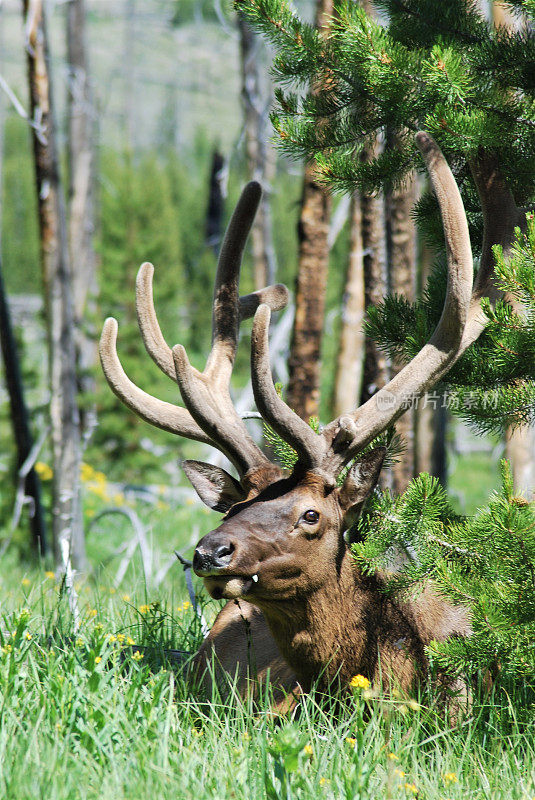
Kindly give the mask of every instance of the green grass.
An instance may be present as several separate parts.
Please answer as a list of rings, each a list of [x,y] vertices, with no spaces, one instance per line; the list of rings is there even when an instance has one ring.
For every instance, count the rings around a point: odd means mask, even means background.
[[[95,523],[88,538],[89,555],[98,568],[77,586],[83,623],[75,636],[65,595],[49,572],[18,559],[16,548],[10,548],[0,564],[0,798],[61,800],[143,798],[241,798],[245,800],[305,798],[425,798],[443,800],[462,798],[528,800],[535,796],[535,760],[534,729],[522,700],[508,700],[506,692],[497,688],[495,701],[476,704],[472,716],[455,729],[448,726],[430,696],[419,698],[419,703],[357,691],[337,712],[326,712],[310,697],[304,699],[297,714],[273,715],[267,698],[255,708],[238,698],[204,697],[180,669],[162,665],[162,650],[170,647],[193,652],[201,640],[200,625],[188,602],[182,570],[174,566],[157,589],[146,586],[139,554],[134,557],[120,586],[113,585],[121,555],[114,552],[120,543],[133,535],[127,520],[110,516]],[[172,510],[161,504],[140,509],[157,568],[173,551],[211,528],[216,518],[194,505]],[[89,491],[86,511],[93,519],[107,499]],[[204,610],[210,619],[219,605],[211,601]]]

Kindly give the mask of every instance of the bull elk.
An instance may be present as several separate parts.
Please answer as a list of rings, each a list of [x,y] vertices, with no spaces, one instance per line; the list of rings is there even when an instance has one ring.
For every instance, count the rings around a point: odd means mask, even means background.
[[[481,158],[472,169],[484,208],[485,234],[481,263],[474,287],[472,254],[466,217],[458,187],[443,155],[431,137],[422,131],[415,136],[439,203],[447,248],[448,282],[442,317],[427,344],[388,384],[354,412],[337,418],[317,433],[285,404],[274,387],[269,363],[268,335],[271,312],[285,307],[288,291],[279,284],[240,298],[238,289],[240,261],[260,197],[260,187],[254,181],[245,187],[228,228],[219,259],[214,290],[211,351],[203,373],[191,366],[183,346],[169,347],[161,334],[152,301],[152,264],[142,265],[135,285],[138,320],[145,347],[160,369],[178,384],[185,408],[157,400],[133,384],[124,373],[116,352],[117,322],[111,317],[104,324],[100,345],[101,364],[111,389],[132,410],[149,423],[170,432],[211,445],[224,453],[236,468],[238,479],[218,467],[192,460],[183,461],[184,471],[204,503],[225,515],[221,524],[198,542],[192,566],[214,599],[228,599],[195,659],[201,672],[214,653],[222,671],[237,672],[240,691],[246,692],[251,661],[257,680],[269,677],[277,692],[289,691],[297,682],[306,692],[317,681],[326,688],[335,680],[347,685],[354,673],[406,690],[429,671],[425,648],[431,641],[470,635],[468,611],[445,602],[427,585],[415,601],[386,597],[380,576],[365,576],[355,563],[343,536],[376,484],[386,451],[381,447],[361,452],[403,413],[406,396],[417,397],[435,386],[486,325],[480,306],[481,297],[492,294],[492,241],[507,242],[519,215],[499,173]],[[240,321],[254,315],[251,350],[251,372],[255,401],[262,418],[297,452],[297,461],[291,475],[269,460],[254,441],[232,403],[229,385],[237,346]],[[489,231],[495,205],[501,197],[503,209],[496,224],[503,226],[496,239]],[[349,466],[346,477],[339,486],[339,476]]]

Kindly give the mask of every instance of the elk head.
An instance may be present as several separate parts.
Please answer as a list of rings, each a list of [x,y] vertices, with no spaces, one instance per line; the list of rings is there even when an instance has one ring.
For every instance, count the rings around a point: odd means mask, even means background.
[[[105,321],[100,346],[102,366],[109,384],[120,399],[147,422],[174,433],[212,445],[224,453],[237,469],[237,478],[216,467],[194,461],[184,461],[184,470],[203,501],[212,509],[226,513],[221,525],[198,542],[193,567],[214,597],[246,598],[262,606],[269,602],[306,596],[339,572],[347,549],[343,534],[376,483],[384,456],[384,448],[369,449],[370,443],[406,411],[405,399],[418,397],[437,383],[482,330],[480,298],[489,292],[492,267],[490,248],[480,267],[476,287],[472,294],[473,264],[467,222],[458,187],[438,146],[424,131],[415,136],[439,203],[447,245],[448,285],[442,316],[427,345],[383,388],[351,414],[340,416],[317,433],[288,407],[274,389],[269,360],[268,335],[271,311],[285,307],[288,291],[280,284],[240,298],[238,288],[241,257],[260,197],[260,186],[248,183],[235,210],[222,247],[215,282],[212,328],[212,347],[204,372],[193,369],[181,344],[170,349],[163,338],[155,314],[152,296],[152,265],[141,266],[136,287],[138,321],[146,349],[158,366],[178,384],[185,408],[165,403],[145,393],[127,379],[116,354],[117,323],[113,318]],[[256,405],[264,420],[296,451],[298,459],[290,476],[269,460],[254,441],[232,404],[229,387],[241,320],[254,315],[250,370]],[[486,198],[493,198],[492,181],[486,180]],[[338,477],[351,465],[340,486]],[[480,171],[478,188],[484,182]]]

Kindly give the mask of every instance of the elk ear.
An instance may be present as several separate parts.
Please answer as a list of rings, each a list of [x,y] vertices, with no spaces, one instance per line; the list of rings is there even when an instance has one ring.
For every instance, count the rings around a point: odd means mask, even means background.
[[[347,529],[359,516],[364,502],[374,488],[377,483],[386,453],[386,447],[378,447],[366,454],[352,466],[339,490],[339,500],[344,518],[344,528]]]
[[[216,466],[193,460],[186,460],[181,463],[185,473],[202,501],[213,510],[221,512],[226,512],[235,504],[245,499],[245,493],[239,482],[224,470]]]

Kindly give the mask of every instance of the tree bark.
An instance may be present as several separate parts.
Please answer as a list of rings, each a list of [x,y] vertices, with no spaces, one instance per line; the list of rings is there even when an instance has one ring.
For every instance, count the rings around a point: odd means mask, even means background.
[[[351,198],[350,217],[350,248],[345,283],[342,312],[342,322],[339,343],[332,405],[333,419],[356,408],[359,401],[363,372],[365,339],[363,326],[365,309],[364,298],[364,256],[362,240],[362,211],[360,194],[356,191]]]
[[[413,302],[416,294],[416,231],[411,215],[416,199],[416,177],[412,172],[405,184],[388,193],[386,197],[386,238],[388,265],[388,294],[398,294]],[[403,493],[415,473],[415,410],[411,408],[396,422],[396,432],[402,436],[405,446],[402,458],[392,466],[392,488],[397,493]],[[401,370],[404,364],[393,362],[390,369],[390,378]],[[396,147],[396,142],[390,142],[389,147]]]
[[[296,307],[289,359],[289,382],[287,396],[287,403],[305,420],[319,415],[321,355],[321,344],[324,321],[325,299],[329,250],[328,245],[329,217],[331,204],[328,192],[316,179],[316,167],[309,163],[305,169],[300,218],[298,223],[299,259],[295,298]],[[333,0],[318,0],[316,8],[316,26],[325,33],[333,12]]]
[[[415,437],[415,474],[425,472],[438,478],[443,487],[447,487],[447,466],[446,435],[448,423],[448,412],[441,397],[436,408],[424,398],[420,399],[416,412]],[[423,242],[420,247],[419,262],[419,278],[418,293],[422,291],[425,286],[431,270],[432,252]]]
[[[535,489],[535,428],[525,426],[514,430],[507,430],[505,438],[505,454],[511,465],[515,491],[527,493],[528,497],[533,497]],[[517,27],[519,24],[509,9],[501,3],[493,2],[492,6],[494,26],[511,27]],[[522,306],[513,297],[507,299],[519,313],[523,312]]]
[[[92,370],[96,361],[96,331],[90,327],[96,306],[97,292],[97,260],[93,242],[95,230],[95,153],[94,144],[95,134],[94,113],[89,75],[86,39],[86,15],[85,0],[70,0],[67,6],[68,95],[67,99],[68,117],[69,202],[68,207],[68,231],[70,263],[72,267],[72,276],[78,373],[80,395],[94,395],[95,382]],[[82,432],[88,438],[96,423],[96,415],[94,405],[80,408]]]
[[[244,130],[248,176],[250,180],[256,180],[261,184],[264,190],[252,229],[252,244],[254,267],[254,281],[256,291],[275,282],[276,260],[273,243],[270,190],[274,166],[274,156],[269,141],[269,110],[271,103],[271,84],[268,97],[264,97],[266,93],[262,88],[258,61],[260,40],[255,34],[242,14],[238,13],[238,25],[240,40],[240,54],[242,77],[242,100],[244,115]]]
[[[0,342],[4,364],[6,387],[8,392],[10,405],[10,415],[17,452],[17,471],[21,468],[31,451],[33,444],[33,438],[31,434],[27,407],[25,401],[20,365],[12,327],[2,273],[2,268],[0,263]],[[36,550],[40,555],[45,556],[47,552],[46,526],[41,498],[41,490],[39,478],[32,465],[26,478],[24,487],[25,495],[32,499],[32,507],[30,513],[30,522],[33,544]]]
[[[222,178],[225,165],[224,158],[216,148],[212,155],[212,165],[210,175],[208,207],[207,209],[205,234],[207,246],[213,249],[214,253],[218,254],[222,238],[223,216],[224,206],[223,197]]]
[[[41,131],[33,131],[34,157],[40,231],[41,254],[49,356],[50,415],[52,433],[53,489],[53,532],[55,557],[59,568],[66,569],[65,552],[69,552],[73,565],[78,569],[85,568],[85,551],[80,501],[80,472],[81,450],[77,390],[72,279],[69,261],[64,199],[60,180],[49,71],[48,50],[43,0],[22,0],[27,37],[26,45],[32,118],[41,120]]]

